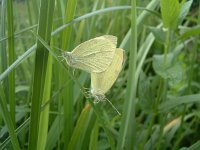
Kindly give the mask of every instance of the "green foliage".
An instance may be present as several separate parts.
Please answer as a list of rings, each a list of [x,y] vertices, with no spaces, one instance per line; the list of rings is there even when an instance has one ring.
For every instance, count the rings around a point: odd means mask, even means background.
[[[32,150],[33,149],[37,149],[38,147],[38,136],[40,135],[39,130],[39,124],[45,124],[47,120],[40,120],[41,115],[40,111],[42,102],[42,100],[50,96],[43,92],[47,92],[50,94],[51,93],[47,91],[50,87],[45,86],[45,85],[45,81],[50,83],[50,80],[45,79],[49,77],[46,76],[48,57],[48,52],[39,40],[37,40],[36,44],[37,44],[35,60],[35,65],[33,79],[33,90],[31,96],[31,104],[32,102],[31,111],[29,139],[29,145],[28,149]],[[51,40],[50,39],[51,32],[52,28],[52,22],[53,20],[51,16],[53,15],[55,2],[56,1],[52,0],[47,3],[45,1],[41,1],[40,15],[39,20],[38,29],[37,33],[43,38],[47,41]],[[51,85],[48,83],[46,83],[46,85]],[[43,10],[45,12],[41,13]],[[49,66],[52,62],[48,62],[50,63]],[[44,132],[42,131],[40,130],[40,132]],[[39,145],[43,147],[45,146]],[[44,89],[45,87],[46,91]],[[45,134],[45,133],[46,132],[42,133]],[[50,11],[47,10],[52,10]]]
[[[183,69],[180,63],[178,62],[173,63],[174,55],[172,53],[168,53],[166,57],[166,61],[165,65],[163,65],[164,63],[164,56],[162,55],[154,55],[153,58],[153,67],[156,73],[162,77],[164,79],[168,80],[170,85],[170,83],[175,84],[179,83],[183,78]]]
[[[200,141],[197,141],[197,142],[189,147],[185,148],[186,147],[179,149],[182,150],[198,150],[200,147]]]
[[[190,9],[193,2],[193,0],[188,0],[190,1],[185,2],[182,7],[181,10],[179,19],[179,23],[182,23],[183,19],[184,20],[188,13]]]
[[[199,38],[200,30],[200,2],[195,0],[146,0],[142,1],[130,0],[99,0],[95,1],[89,0],[80,1],[72,0],[48,0],[31,0],[23,1],[1,0],[0,5],[0,149],[31,149],[48,150],[57,149],[82,150],[123,149],[127,150],[131,149],[146,150],[152,149],[163,150],[173,149],[190,150],[198,150],[199,146],[200,114],[200,69],[199,52],[200,42]],[[106,34],[110,34],[118,37],[117,47],[124,49],[126,53],[126,59],[123,69],[115,83],[106,96],[122,115],[118,115],[111,105],[106,101],[94,103],[90,91],[90,74],[79,70],[74,70],[68,66],[61,56],[61,51],[55,48],[70,51],[79,44],[92,38]]]
[[[158,41],[163,44],[166,40],[166,32],[162,30],[164,29],[153,27],[149,27],[150,31],[152,32],[156,39]]]
[[[179,0],[161,0],[160,3],[162,19],[163,19],[164,27],[171,29],[176,29],[178,24],[179,19],[181,14],[181,9],[183,5],[185,0],[182,0],[180,3]]]

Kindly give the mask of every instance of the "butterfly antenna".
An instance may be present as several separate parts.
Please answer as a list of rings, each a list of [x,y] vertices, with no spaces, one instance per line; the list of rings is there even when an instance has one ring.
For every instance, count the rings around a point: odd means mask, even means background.
[[[60,51],[60,52],[64,52],[65,51],[57,47],[53,46],[53,48],[54,48]]]
[[[90,88],[83,87],[83,89],[84,93],[91,94],[90,89]]]
[[[91,96],[93,95],[89,92],[91,91],[84,91],[84,94],[89,98],[93,97]]]
[[[54,46],[52,47],[58,50],[62,53],[65,52],[63,50],[58,48]],[[61,62],[65,60],[62,54],[61,56],[57,56],[58,58],[62,58]]]
[[[109,102],[109,103],[112,107],[118,114],[119,115],[121,116],[121,114],[117,109],[112,103],[110,100],[105,97],[104,99]]]
[[[56,56],[59,58],[63,58],[60,60],[61,62],[65,60],[63,56]]]

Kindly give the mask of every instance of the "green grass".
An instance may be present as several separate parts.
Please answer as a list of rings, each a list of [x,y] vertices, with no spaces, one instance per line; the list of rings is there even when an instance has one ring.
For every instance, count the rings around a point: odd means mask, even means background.
[[[80,1],[73,0],[63,1],[50,0],[46,1],[36,0],[22,1],[2,0],[0,7],[0,149],[28,149],[49,150],[53,149],[86,150],[100,150],[104,149],[119,150],[125,149],[150,150],[178,150],[200,150],[200,139],[199,132],[200,104],[200,71],[199,66],[200,26],[200,3],[196,0],[181,1],[175,0],[147,0],[143,1],[129,0],[110,0],[104,1],[100,0],[94,1],[90,0]],[[56,47],[70,52],[74,47],[87,40],[104,34],[110,34],[119,37],[117,46],[124,49],[127,57],[124,67],[117,80],[106,96],[122,115],[118,115],[109,103],[105,101],[94,104],[94,98],[88,98],[87,92],[90,87],[90,75],[83,71],[76,69],[75,72],[59,57],[61,54]]]

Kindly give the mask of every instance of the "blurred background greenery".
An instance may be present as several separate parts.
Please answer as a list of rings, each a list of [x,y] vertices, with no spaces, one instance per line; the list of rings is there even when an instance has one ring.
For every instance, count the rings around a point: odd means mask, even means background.
[[[195,150],[200,150],[200,136],[198,132],[200,128],[200,93],[200,71],[199,67],[200,59],[200,42],[199,38],[200,28],[200,0],[136,0],[27,0],[0,0],[0,131],[0,149],[28,149],[49,150],[53,149],[82,150],[105,150],[109,149],[116,150],[129,149],[166,150],[170,149]],[[74,47],[87,40],[105,34],[113,35],[118,37],[117,47],[121,47],[126,51],[127,59],[124,67],[117,80],[106,96],[123,115],[118,115],[108,102],[104,101],[94,104],[92,98],[88,98],[86,93],[90,87],[90,75],[80,70],[73,71],[60,57],[61,53],[56,48],[71,51]]]

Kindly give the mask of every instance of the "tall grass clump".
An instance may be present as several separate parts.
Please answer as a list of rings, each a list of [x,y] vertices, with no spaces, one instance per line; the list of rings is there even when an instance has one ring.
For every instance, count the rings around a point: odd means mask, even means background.
[[[200,2],[196,0],[147,0],[143,1],[129,0],[99,0],[95,1],[87,0],[83,1],[73,0],[31,0],[27,1],[21,0],[0,0],[0,149],[11,149],[48,150],[55,149],[78,150],[100,150],[104,149],[125,150],[137,149],[142,150],[169,150],[196,150],[200,149],[199,121],[200,79],[199,59],[200,35]],[[121,114],[120,116],[107,101],[94,102],[90,92],[90,74],[80,70],[69,67],[61,56],[63,51],[70,51],[84,41],[106,34],[117,36],[118,40],[117,46],[125,50],[126,56],[125,63],[121,72],[115,83],[106,95],[108,99]]]

